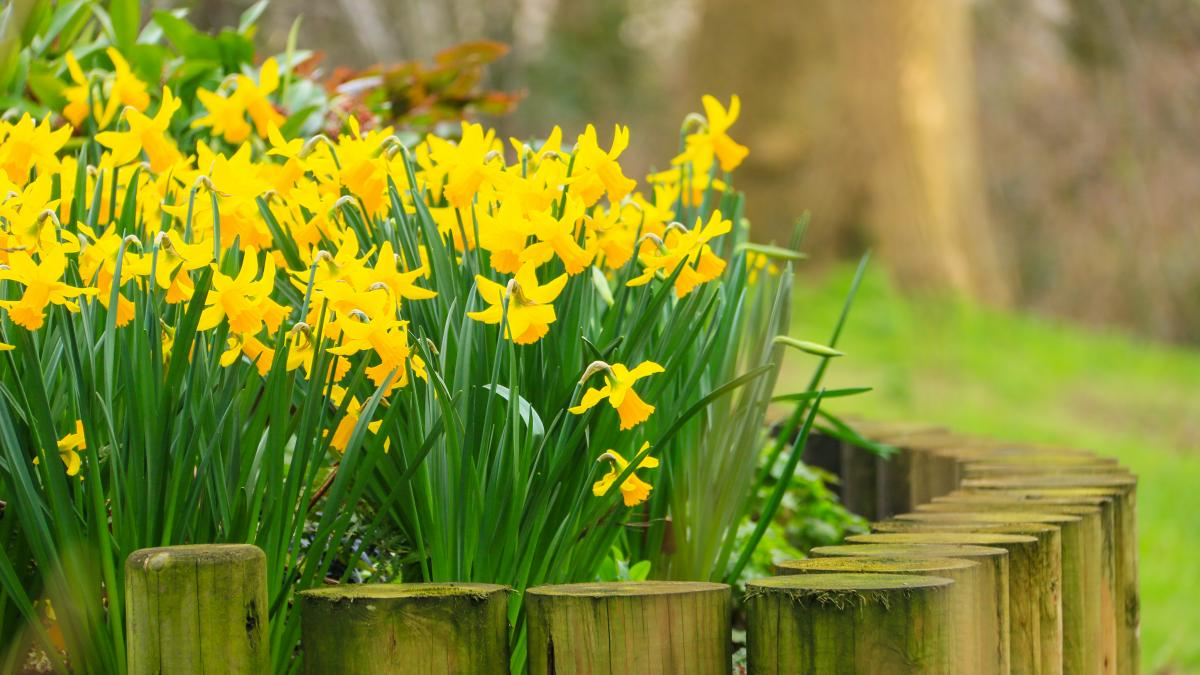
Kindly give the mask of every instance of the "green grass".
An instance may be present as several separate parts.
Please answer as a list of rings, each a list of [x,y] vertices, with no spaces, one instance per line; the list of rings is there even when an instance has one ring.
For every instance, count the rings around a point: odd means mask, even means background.
[[[832,365],[828,387],[867,385],[876,389],[862,396],[828,402],[828,409],[841,414],[942,423],[956,430],[1011,439],[1069,444],[1116,457],[1140,476],[1139,517],[1143,671],[1151,673],[1200,673],[1200,572],[1196,571],[1200,555],[1200,386],[1200,351],[1148,343],[1120,334],[1067,325],[1028,315],[987,310],[943,298],[910,299],[894,290],[878,268],[867,276],[839,347],[847,356]],[[825,340],[851,280],[846,270],[798,282],[793,337]],[[795,359],[785,369],[784,383],[806,376],[811,364]]]

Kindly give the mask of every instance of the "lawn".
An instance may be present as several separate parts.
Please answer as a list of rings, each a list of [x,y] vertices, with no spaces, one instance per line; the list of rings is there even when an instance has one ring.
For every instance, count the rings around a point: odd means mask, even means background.
[[[961,431],[1014,439],[1068,444],[1112,455],[1140,475],[1139,524],[1141,562],[1143,671],[1153,673],[1200,673],[1200,577],[1195,564],[1200,558],[1200,408],[1200,351],[1148,343],[1119,333],[1066,325],[1038,317],[983,309],[945,298],[908,299],[892,288],[880,268],[867,275],[839,346],[847,355],[832,367],[827,381],[830,387],[869,385],[876,390],[858,397],[829,402],[829,410],[844,414],[941,423]],[[799,281],[792,336],[824,341],[836,318],[851,277],[849,269]],[[808,363],[788,362],[788,372],[807,375]]]

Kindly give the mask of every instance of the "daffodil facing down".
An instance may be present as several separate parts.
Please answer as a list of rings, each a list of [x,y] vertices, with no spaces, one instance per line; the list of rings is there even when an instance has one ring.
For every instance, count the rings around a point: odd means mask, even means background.
[[[649,469],[659,467],[659,460],[646,455],[638,463],[635,470],[630,472],[620,485],[620,490],[625,506],[630,507],[643,503],[649,498],[653,486],[637,476],[636,469]],[[593,495],[598,496],[604,496],[630,464],[623,456],[613,450],[608,450],[599,457],[596,461],[608,461],[612,463],[609,472],[593,484]],[[649,442],[644,442],[638,452],[639,456],[644,454],[650,446]]]
[[[643,401],[633,388],[635,382],[651,375],[666,372],[662,366],[646,360],[630,370],[622,364],[609,364],[598,361],[589,365],[581,379],[581,384],[587,381],[595,373],[604,372],[605,385],[601,388],[587,388],[579,404],[568,409],[570,413],[582,414],[602,401],[607,400],[610,406],[617,411],[620,421],[620,429],[627,430],[646,420],[654,411],[656,407]]]
[[[60,458],[63,463],[68,476],[75,476],[79,474],[82,465],[81,452],[87,449],[82,421],[75,420],[74,432],[68,434],[57,441],[57,448]],[[39,460],[35,458],[32,463],[39,464]]]
[[[544,284],[538,282],[535,265],[525,264],[505,286],[480,275],[476,275],[476,287],[481,298],[490,305],[487,309],[468,313],[468,317],[487,324],[498,324],[505,320],[504,335],[518,344],[530,344],[545,336],[556,319],[556,314],[552,303],[562,291],[567,281],[566,275],[562,275]]]

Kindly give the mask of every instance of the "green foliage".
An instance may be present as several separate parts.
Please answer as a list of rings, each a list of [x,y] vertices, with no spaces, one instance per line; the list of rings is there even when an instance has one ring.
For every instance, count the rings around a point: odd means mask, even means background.
[[[943,424],[960,431],[1006,439],[1065,444],[1115,456],[1139,476],[1139,528],[1144,672],[1200,672],[1200,647],[1193,638],[1200,577],[1193,572],[1200,549],[1190,515],[1200,511],[1200,497],[1194,487],[1200,475],[1200,426],[1196,426],[1200,407],[1200,355],[1194,350],[1155,344],[1117,333],[1088,330],[1032,316],[989,310],[944,297],[907,298],[892,287],[881,270],[865,279],[843,348],[852,355],[831,375],[830,386],[849,386],[868,381],[877,387],[872,393],[826,405],[840,414]],[[804,310],[796,316],[794,334],[806,334],[837,316],[850,270],[841,270],[822,281],[798,286],[795,301]],[[806,373],[807,363],[785,364],[784,379]]]

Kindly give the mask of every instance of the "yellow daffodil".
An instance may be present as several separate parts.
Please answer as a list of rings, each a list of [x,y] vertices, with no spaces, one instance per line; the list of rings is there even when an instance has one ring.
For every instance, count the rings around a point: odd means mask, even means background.
[[[286,119],[275,108],[269,97],[278,87],[280,81],[278,61],[274,58],[268,58],[261,64],[258,83],[243,74],[236,77],[236,93],[254,125],[256,132],[260,138],[267,138],[270,126],[281,126]]]
[[[252,128],[245,118],[246,110],[241,97],[236,95],[226,96],[201,88],[196,91],[197,97],[206,110],[206,114],[194,120],[190,126],[194,128],[210,128],[213,135],[221,137],[231,144],[240,144],[249,137]]]
[[[257,252],[252,249],[246,252],[241,268],[235,278],[216,272],[213,277],[212,287],[206,299],[206,306],[201,315],[198,326],[198,330],[209,330],[227,318],[231,332],[242,334],[257,334],[265,324],[271,332],[277,330],[288,310],[270,297],[274,287],[275,265],[273,259],[268,256],[260,278]]]
[[[10,255],[7,269],[0,268],[0,280],[14,280],[26,286],[20,300],[0,301],[0,307],[6,308],[13,322],[31,331],[39,330],[44,323],[46,307],[51,304],[65,306],[69,311],[76,312],[80,309],[74,299],[83,296],[93,296],[97,294],[97,289],[75,287],[62,281],[67,265],[67,258],[58,248],[39,252],[40,261],[35,261],[26,251],[15,252]]]
[[[125,120],[129,126],[129,131],[110,131],[97,134],[96,141],[111,150],[115,164],[120,165],[128,164],[144,153],[149,161],[151,170],[157,173],[165,171],[183,158],[168,131],[170,120],[180,106],[180,102],[172,94],[169,88],[164,87],[159,109],[152,119],[134,108],[126,108]]]
[[[689,230],[678,224],[670,228],[662,247],[664,252],[644,254],[642,259],[645,266],[642,274],[628,281],[627,286],[638,286],[646,284],[659,272],[667,275],[674,274],[678,270],[674,285],[677,296],[682,298],[699,285],[718,277],[724,270],[726,263],[713,252],[709,244],[714,238],[729,233],[733,224],[722,217],[720,211],[714,211],[706,225],[698,218],[693,228]]]
[[[605,151],[599,147],[595,128],[589,124],[579,138],[575,158],[575,165],[572,176],[567,182],[571,187],[583,200],[586,206],[593,206],[599,198],[606,194],[610,202],[617,203],[630,193],[636,186],[636,182],[625,176],[617,160],[628,146],[629,140],[629,127],[616,126],[610,150]]]
[[[505,182],[508,178],[504,173],[503,157],[498,154],[502,148],[493,131],[485,131],[481,125],[464,122],[462,126],[462,138],[456,143],[432,136],[427,139],[427,165],[433,174],[445,175],[445,186],[442,192],[451,207],[462,210],[470,206],[475,196],[481,189]]]
[[[233,333],[227,339],[226,348],[220,358],[220,364],[225,367],[233,366],[243,354],[250,362],[254,364],[260,375],[265,376],[269,371],[274,361],[275,351],[266,345],[255,336],[251,334],[241,334]]]
[[[376,262],[371,271],[371,276],[378,283],[385,284],[396,299],[422,300],[437,297],[437,292],[418,286],[415,282],[425,276],[426,272],[425,268],[419,267],[410,271],[400,271],[400,256],[395,253],[391,242],[385,242],[380,248]]]
[[[345,452],[354,429],[362,414],[362,405],[356,397],[350,396],[345,413],[340,419],[331,439],[331,446],[339,453]],[[344,388],[334,385],[331,391],[331,403],[335,406],[341,406],[348,393]],[[373,434],[377,433],[382,424],[381,419],[368,424],[368,431]]]
[[[539,241],[527,247],[521,256],[523,262],[540,265],[556,257],[562,262],[568,275],[578,274],[590,265],[595,253],[594,247],[586,249],[577,244],[578,225],[582,220],[584,208],[581,200],[569,200],[561,216],[557,218],[546,212],[535,212],[531,214],[532,232]]]
[[[605,371],[605,385],[601,388],[590,388],[585,391],[579,405],[569,408],[569,413],[582,414],[603,400],[607,400],[610,406],[618,412],[621,430],[629,429],[646,420],[653,412],[655,407],[643,401],[633,388],[633,384],[638,380],[665,371],[662,366],[653,362],[645,361],[630,370],[621,364],[606,364],[599,362],[594,364],[585,372],[584,381],[596,372]]]
[[[598,496],[604,496],[629,465],[628,461],[614,450],[608,450],[599,457],[596,461],[611,461],[610,471],[593,484],[593,495]],[[635,469],[621,482],[620,489],[624,505],[630,507],[643,503],[647,500],[654,486],[637,477]],[[659,466],[659,460],[646,456],[638,462],[637,469],[651,469]],[[638,451],[639,456],[649,448],[649,442],[645,442]]]
[[[81,452],[86,449],[86,445],[82,422],[76,419],[74,432],[67,435],[57,441],[57,448],[60,458],[64,464],[68,476],[77,476],[80,470],[82,462]],[[35,458],[33,463],[38,465],[39,459]]]
[[[468,317],[489,324],[499,324],[505,318],[504,301],[508,300],[507,319],[504,335],[518,344],[530,344],[542,338],[549,331],[549,325],[557,319],[552,303],[562,291],[567,281],[567,275],[562,275],[545,284],[538,284],[535,266],[526,263],[506,286],[492,281],[481,275],[476,275],[476,284],[480,297],[490,305],[487,309],[468,313]]]
[[[22,184],[26,181],[32,169],[49,174],[55,171],[59,164],[58,154],[69,138],[71,133],[70,127],[64,126],[58,129],[52,129],[48,117],[38,124],[25,112],[15,125],[7,125],[6,133],[0,133],[0,168],[13,183]]]
[[[707,124],[702,129],[687,136],[685,140],[685,152],[674,160],[674,164],[692,162],[705,167],[710,166],[715,155],[722,171],[729,172],[737,168],[749,153],[748,149],[731,138],[727,132],[740,115],[740,98],[736,95],[732,96],[728,110],[714,96],[704,95],[702,99]]]

